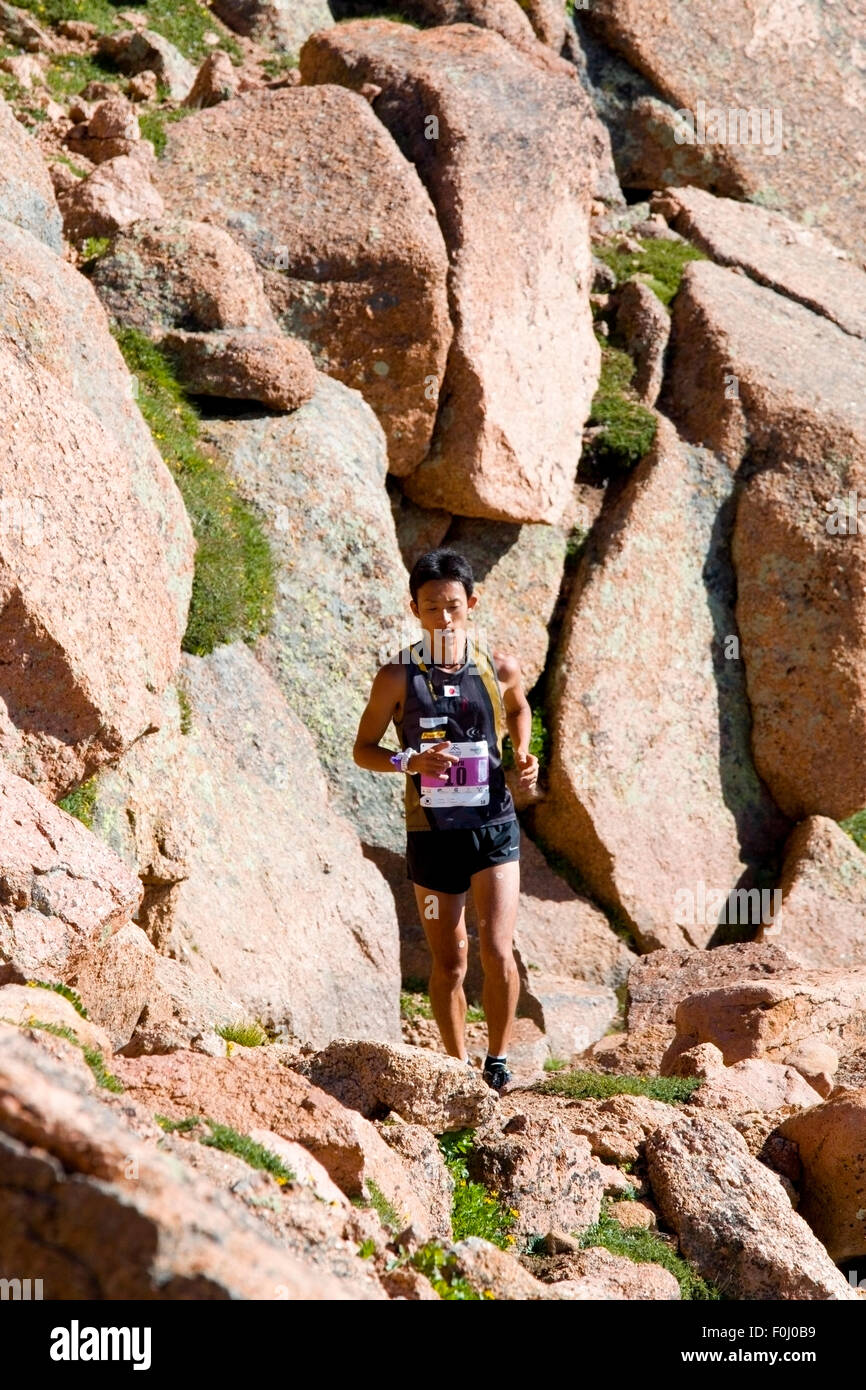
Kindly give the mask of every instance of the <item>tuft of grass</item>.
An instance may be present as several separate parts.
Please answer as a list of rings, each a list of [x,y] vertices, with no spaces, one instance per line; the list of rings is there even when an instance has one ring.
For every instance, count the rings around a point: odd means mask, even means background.
[[[220,37],[215,47],[225,49],[236,63],[241,61],[241,49],[226,27],[197,0],[149,0],[146,4],[136,6],[137,10],[146,20],[146,27],[160,34],[176,46],[185,57],[194,62],[200,62],[213,48],[205,42],[205,34],[212,31]],[[28,10],[42,23],[55,24],[65,19],[82,20],[94,23],[102,34],[127,27],[114,4],[106,0],[17,0],[19,7]]]
[[[202,1122],[198,1115],[192,1115],[180,1120],[173,1120],[157,1113],[154,1117],[157,1124],[167,1133],[187,1133],[199,1126]]]
[[[180,721],[180,731],[182,735],[189,735],[192,727],[192,707],[188,693],[181,686],[177,686],[176,689],[179,709]]]
[[[406,1223],[397,1210],[388,1200],[373,1179],[366,1179],[366,1186],[368,1203],[375,1211],[382,1225],[392,1233],[395,1234],[404,1227]]]
[[[79,94],[90,81],[112,82],[120,84],[121,79],[117,71],[100,57],[95,54],[69,54],[55,56],[45,72],[45,83],[55,99],[61,102]]]
[[[367,1259],[373,1256],[376,1251],[376,1242],[371,1238],[367,1238],[361,1242],[358,1248],[358,1254],[361,1259]]]
[[[147,27],[160,34],[174,44],[185,57],[194,62],[200,62],[216,48],[224,49],[236,64],[242,61],[241,48],[225,26],[204,6],[193,0],[149,0],[144,10],[148,18]],[[212,46],[204,41],[208,32],[216,33],[219,37],[218,43]]]
[[[701,1276],[656,1233],[642,1228],[625,1228],[609,1214],[605,1203],[596,1223],[574,1234],[582,1248],[599,1246],[619,1255],[624,1255],[638,1263],[644,1262],[658,1264],[670,1271],[679,1282],[682,1300],[720,1301],[724,1298],[722,1291]]]
[[[227,1041],[236,1043],[245,1047],[255,1047],[267,1044],[269,1035],[258,1021],[253,1021],[238,1021],[221,1025],[215,1029],[218,1035]]]
[[[243,1159],[249,1166],[272,1174],[281,1185],[297,1181],[296,1175],[275,1153],[229,1126],[205,1118],[205,1123],[209,1126],[211,1133],[199,1141],[205,1146],[217,1148],[221,1151],[233,1154]]]
[[[40,23],[54,25],[63,20],[79,20],[95,24],[101,32],[107,32],[113,28],[117,20],[117,12],[109,0],[16,0],[17,7],[29,11]]]
[[[187,653],[206,656],[218,645],[242,639],[250,644],[269,627],[275,600],[276,578],[272,553],[255,511],[238,496],[234,482],[220,465],[198,449],[199,419],[164,354],[139,331],[127,328],[114,332],[129,369],[139,377],[138,404],[157,445],[183,496],[197,543],[194,578],[188,624],[182,647]]]
[[[576,524],[570,531],[567,539],[565,556],[566,564],[569,568],[574,568],[577,561],[583,553],[590,531]]]
[[[100,237],[90,237],[85,240],[82,247],[82,253],[84,261],[91,262],[106,254],[111,245],[111,238],[107,236]]]
[[[554,1073],[563,1071],[568,1068],[568,1063],[566,1059],[551,1057],[547,1057],[542,1066],[545,1071]]]
[[[274,80],[299,67],[299,59],[297,54],[274,54],[264,59],[260,65],[265,76],[270,80]]]
[[[467,1159],[474,1146],[474,1129],[463,1129],[438,1136],[438,1142],[447,1168],[454,1182],[453,1204],[451,1217],[453,1234],[456,1241],[472,1236],[478,1236],[504,1249],[509,1249],[516,1243],[511,1231],[520,1213],[501,1202],[497,1192],[488,1190],[484,1184],[470,1180]]]
[[[64,165],[70,169],[78,178],[82,178],[86,177],[86,171],[80,166],[75,164],[73,160],[66,155],[61,153],[55,153],[52,157],[53,161]]]
[[[614,989],[618,1003],[617,1013],[605,1031],[605,1036],[622,1032],[626,1030],[626,1024],[628,1001],[628,989],[627,982],[623,982]]]
[[[57,805],[69,814],[77,819],[88,829],[92,829],[94,812],[97,796],[97,779],[93,777],[58,801]]]
[[[840,827],[854,842],[860,850],[866,852],[866,809],[860,811],[843,821],[839,822]]]
[[[414,1021],[419,1018],[432,1019],[433,1014],[428,995],[423,990],[401,990],[400,997],[400,1016],[410,1021]]]
[[[706,254],[688,242],[670,241],[659,238],[638,239],[641,249],[637,253],[617,249],[622,237],[614,236],[594,247],[596,255],[615,273],[619,285],[639,274],[668,309],[680,286],[685,266],[691,261],[707,258]]]
[[[539,762],[539,771],[546,766],[548,760],[550,741],[549,733],[544,718],[544,710],[539,704],[532,708],[531,730],[529,744],[529,752],[537,757]],[[510,736],[506,736],[503,740],[502,755],[502,765],[504,769],[513,769],[516,765],[513,747]],[[530,695],[530,704],[532,704],[533,695]]]
[[[413,987],[401,990],[400,999],[400,1008],[401,1016],[409,1021],[414,1021],[419,1018],[433,1019],[434,1015],[427,990],[420,981],[406,982]],[[466,1022],[471,1023],[484,1022],[486,1017],[483,1009],[480,1005],[467,1004]]]
[[[179,107],[173,108],[154,107],[139,113],[139,127],[142,138],[149,140],[153,145],[156,156],[161,157],[165,150],[167,141],[166,125],[182,119],[192,113],[192,108]]]
[[[484,1301],[484,1297],[461,1275],[456,1272],[457,1261],[455,1254],[446,1252],[440,1244],[429,1242],[414,1252],[410,1260],[411,1265],[424,1274],[441,1299],[448,1301]]]
[[[115,1076],[107,1071],[101,1051],[97,1048],[86,1045],[81,1042],[71,1028],[62,1025],[58,1025],[33,1018],[28,1018],[26,1026],[39,1029],[64,1038],[78,1047],[82,1052],[85,1060],[99,1086],[114,1093],[121,1093],[125,1089],[121,1081]]]
[[[671,1104],[688,1101],[693,1092],[703,1083],[700,1077],[669,1077],[598,1073],[582,1069],[569,1069],[538,1083],[537,1090],[543,1094],[565,1096],[571,1099],[605,1099],[618,1094],[642,1095]]]
[[[48,989],[55,992],[65,998],[85,1021],[88,1017],[88,1013],[80,997],[75,990],[63,983],[31,979],[26,982],[27,987]]]
[[[589,451],[593,459],[608,472],[629,471],[646,453],[654,441],[657,425],[656,415],[638,401],[631,387],[631,381],[635,370],[633,361],[627,353],[610,345],[604,338],[598,337],[602,358],[599,383],[592,403],[588,421],[590,425],[603,427],[601,433],[593,440]]]

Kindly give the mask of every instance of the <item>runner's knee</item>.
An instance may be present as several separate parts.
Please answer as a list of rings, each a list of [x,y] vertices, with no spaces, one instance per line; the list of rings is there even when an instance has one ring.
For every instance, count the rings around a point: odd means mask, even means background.
[[[503,949],[491,943],[481,944],[480,951],[481,963],[485,974],[497,976],[506,980],[516,969],[512,946]]]
[[[434,956],[433,975],[441,982],[453,988],[461,984],[465,978],[467,967],[467,950],[456,949]]]

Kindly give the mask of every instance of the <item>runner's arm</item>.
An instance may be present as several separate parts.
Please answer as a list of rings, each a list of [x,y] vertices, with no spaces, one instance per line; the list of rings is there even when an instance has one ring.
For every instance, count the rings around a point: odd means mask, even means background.
[[[393,755],[390,750],[382,747],[380,742],[393,718],[405,689],[405,672],[400,666],[387,665],[380,668],[374,679],[367,705],[362,715],[353,749],[353,760],[361,767],[374,772],[401,772],[390,760]],[[423,772],[447,782],[449,765],[459,761],[456,755],[447,752],[448,740],[443,740],[411,758],[407,767],[408,772]]]
[[[521,669],[517,658],[500,652],[493,653],[500,685],[502,690],[507,726],[516,758],[520,759],[525,758],[528,753],[532,723],[532,714],[530,706],[523,689]]]
[[[514,751],[515,760],[520,773],[520,786],[529,789],[534,788],[538,775],[538,758],[529,752],[529,745],[532,729],[532,711],[523,689],[521,669],[517,658],[497,651],[493,655],[502,692],[508,730]]]
[[[353,760],[358,766],[374,772],[401,772],[390,760],[393,752],[381,746],[381,740],[390,725],[403,693],[404,675],[399,666],[385,665],[379,669],[373,681],[369,698],[360,721],[353,749]]]

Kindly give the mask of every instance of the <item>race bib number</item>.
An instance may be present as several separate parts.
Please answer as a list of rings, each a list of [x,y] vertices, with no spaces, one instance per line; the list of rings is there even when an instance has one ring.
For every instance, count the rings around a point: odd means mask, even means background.
[[[458,756],[459,761],[449,765],[449,783],[441,782],[429,774],[421,773],[420,778],[421,789],[420,800],[422,805],[431,807],[482,806],[489,804],[489,753],[487,741],[482,740],[475,742],[453,742],[447,751]]]

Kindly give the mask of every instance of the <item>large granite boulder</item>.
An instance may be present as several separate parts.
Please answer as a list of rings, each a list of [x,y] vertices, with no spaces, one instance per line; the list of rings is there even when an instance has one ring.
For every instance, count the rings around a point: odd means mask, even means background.
[[[139,904],[143,890],[134,873],[109,849],[74,818],[52,804],[31,784],[0,769],[0,882],[3,886],[0,902],[0,974],[4,978],[50,977],[54,981],[65,981],[86,955],[127,923]],[[32,1012],[40,1016],[35,997]]]
[[[0,404],[4,523],[0,531],[0,629],[5,657],[0,678],[0,752],[8,765],[52,796],[62,794],[107,760],[111,760],[158,722],[159,698],[177,667],[192,581],[192,533],[181,498],[136,407],[129,374],[108,329],[105,314],[86,279],[26,232],[0,219],[0,349],[4,387]]]
[[[754,204],[716,196],[698,187],[671,187],[650,202],[653,209],[662,211],[672,227],[721,265],[741,267],[750,278],[824,316],[855,337],[866,338],[866,272],[851,258],[813,226],[806,226],[777,211]]]
[[[92,1094],[93,1078],[82,1079],[64,1062],[43,1056],[37,1042],[6,1026],[0,1033],[0,1177],[4,1191],[4,1219],[0,1233],[0,1269],[5,1277],[19,1277],[32,1270],[41,1281],[39,1298],[74,1301],[155,1300],[331,1300],[384,1298],[384,1291],[365,1266],[342,1257],[340,1276],[325,1262],[301,1258],[259,1220],[254,1207],[190,1168],[156,1146],[162,1135],[146,1111],[126,1098],[116,1114]],[[235,1193],[248,1183],[253,1171],[233,1158]],[[266,1201],[283,1195],[274,1183]]]
[[[419,178],[362,98],[336,88],[292,88],[254,91],[173,125],[155,178],[170,211],[180,217],[207,220],[226,229],[251,254],[261,272],[268,297],[284,330],[308,343],[320,369],[361,391],[378,415],[388,436],[390,467],[398,475],[411,471],[428,451],[451,334],[446,293],[447,255],[432,206]]]
[[[549,794],[531,810],[539,834],[580,869],[599,898],[625,912],[643,949],[708,945],[729,895],[771,852],[787,828],[754,771],[749,746],[749,714],[740,662],[728,659],[727,638],[735,633],[733,576],[727,556],[734,480],[713,454],[684,446],[668,423],[660,419],[656,443],[594,528],[574,586],[553,669],[550,701],[553,715]],[[708,888],[721,900],[710,910]]]
[[[59,253],[62,249],[62,222],[50,176],[36,141],[17,120],[7,102],[0,95],[0,216],[17,225],[44,241],[51,249]]]
[[[182,696],[169,698],[164,730],[138,744],[123,760],[98,778],[93,827],[140,876],[146,891],[139,919],[158,949],[183,962],[206,982],[216,980],[250,1017],[319,1046],[341,1033],[399,1041],[399,949],[397,923],[388,890],[376,869],[364,858],[356,833],[330,802],[311,736],[247,647],[221,646],[208,658],[184,657],[180,675]]]
[[[756,768],[784,813],[794,820],[817,814],[840,820],[866,806],[866,769],[861,754],[866,732],[866,648],[866,529],[863,520],[866,480],[866,345],[827,319],[740,274],[703,260],[689,265],[673,308],[672,343],[665,393],[667,404],[687,438],[722,452],[733,470],[749,455],[731,548],[737,577],[737,621],[754,724],[752,739]]]
[[[270,633],[260,640],[256,651],[314,737],[334,802],[368,843],[385,845],[398,854],[405,849],[401,778],[368,772],[355,764],[351,756],[357,727],[377,667],[419,634],[409,609],[408,578],[396,540],[393,517],[384,485],[387,465],[384,436],[374,414],[359,393],[320,375],[314,399],[288,416],[264,414],[204,420],[202,438],[224,463],[243,497],[259,511],[278,566],[276,605]]]
[[[711,151],[727,169],[730,190],[737,196],[788,212],[862,254],[866,248],[863,229],[866,200],[866,172],[858,159],[860,111],[866,98],[866,65],[862,61],[862,28],[856,7],[820,4],[820,0],[803,0],[795,5],[763,0],[745,9],[735,0],[665,0],[664,4],[648,5],[642,0],[595,0],[579,20],[600,37],[679,114],[681,150]],[[659,187],[658,177],[650,177],[642,187]],[[674,174],[664,182],[684,182]]]
[[[676,1231],[683,1256],[730,1298],[760,1301],[819,1299],[850,1301],[858,1297],[801,1215],[793,1210],[789,1196],[776,1175],[750,1154],[745,1141],[729,1123],[716,1115],[683,1113],[672,1123],[651,1133],[646,1140],[647,1167],[654,1198],[667,1225]]]
[[[866,855],[836,823],[824,817],[814,816],[797,826],[787,842],[780,884],[782,903],[777,927],[761,927],[758,938],[765,938],[768,934],[795,958],[814,968],[866,966]]]
[[[594,173],[590,131],[593,117],[579,82],[541,66],[492,31],[464,24],[421,31],[386,21],[355,21],[313,35],[301,51],[301,69],[304,82],[381,88],[374,109],[415,164],[436,208],[450,256],[449,295],[455,331],[431,455],[403,484],[409,496],[422,505],[495,520],[557,522],[566,507],[580,453],[581,437],[599,371],[599,353],[589,309],[590,263],[588,220]]]

